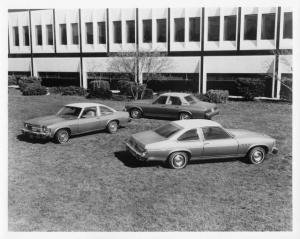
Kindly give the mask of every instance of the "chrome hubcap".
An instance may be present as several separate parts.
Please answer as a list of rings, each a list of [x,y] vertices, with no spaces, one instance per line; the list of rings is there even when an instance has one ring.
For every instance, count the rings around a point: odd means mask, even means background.
[[[181,120],[191,119],[189,118],[191,117],[187,114],[181,114],[181,118],[180,116]]]
[[[117,127],[117,124],[115,123],[110,123],[110,126],[109,127],[111,131],[116,131]]]
[[[132,116],[133,118],[137,118],[139,115],[139,111],[135,110],[132,111]]]
[[[260,162],[263,158],[263,153],[259,151],[256,151],[254,152],[252,157],[255,162]]]
[[[63,132],[59,133],[58,137],[59,141],[65,143],[63,142],[67,142],[68,138],[68,133],[66,132]]]
[[[184,156],[179,154],[180,155],[176,155],[173,159],[173,163],[176,168],[179,168],[183,166],[185,162],[185,158]]]

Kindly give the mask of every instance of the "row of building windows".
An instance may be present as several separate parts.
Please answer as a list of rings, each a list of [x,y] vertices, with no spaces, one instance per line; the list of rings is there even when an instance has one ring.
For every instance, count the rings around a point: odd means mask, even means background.
[[[275,38],[275,21],[276,17],[275,13],[270,13],[266,14],[262,14],[261,27],[261,40],[270,40]],[[244,32],[243,36],[244,40],[257,40],[257,28],[258,14],[245,15],[244,22]],[[223,41],[236,41],[236,33],[237,15],[230,15],[228,16],[224,16],[224,24]],[[207,41],[220,41],[220,16],[210,16],[208,19],[208,30]],[[189,23],[189,28],[188,41],[193,42],[200,42],[200,27],[201,17],[192,17],[188,19]],[[174,18],[174,42],[185,42],[185,18]],[[156,19],[156,41],[162,43],[166,42],[167,27],[167,23],[166,19]],[[152,19],[146,19],[142,21],[142,41],[145,43],[152,43]],[[292,39],[292,12],[284,12],[283,35],[283,39]],[[135,20],[128,20],[125,25],[126,27],[126,43],[135,43]],[[113,21],[113,42],[117,44],[122,44],[122,25],[121,21]],[[97,22],[97,44],[106,44],[106,22]],[[85,25],[85,40],[86,44],[94,44],[94,36],[93,32],[94,26],[94,22],[87,22]],[[79,36],[78,23],[70,23],[71,33],[71,43],[76,45],[79,44]],[[61,45],[67,45],[67,24],[59,24],[59,37]],[[51,24],[46,25],[46,45],[53,45],[53,25]],[[35,25],[36,39],[36,45],[43,45],[42,25]],[[23,26],[23,46],[29,46],[29,30],[28,26]],[[19,28],[15,25],[13,28],[14,46],[19,46]]]

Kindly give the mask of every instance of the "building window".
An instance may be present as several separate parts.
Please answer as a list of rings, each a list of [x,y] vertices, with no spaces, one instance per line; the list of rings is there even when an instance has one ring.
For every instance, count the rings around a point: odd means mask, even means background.
[[[284,14],[283,31],[283,39],[292,39],[293,37],[293,25],[292,12],[285,12]]]
[[[151,43],[152,41],[152,20],[150,19],[146,20],[143,20],[143,42],[146,43]]]
[[[220,27],[220,16],[210,16],[212,17],[208,17],[208,41],[219,41]]]
[[[50,25],[46,25],[47,43],[49,45],[53,45],[53,29],[52,24],[48,24]]]
[[[19,34],[18,27],[16,26],[14,27],[13,28],[13,36],[14,44],[15,46],[19,46]]]
[[[40,25],[36,25],[36,39],[37,45],[42,45],[42,26]]]
[[[244,28],[244,40],[256,40],[257,38],[257,14],[252,14],[250,15],[245,15]]]
[[[189,18],[189,41],[200,41],[200,17],[191,17],[193,18]]]
[[[101,44],[106,44],[106,29],[105,22],[98,22],[98,43]]]
[[[66,24],[61,24],[59,25],[60,27],[60,39],[61,45],[67,45],[67,37]]]
[[[166,42],[166,19],[158,19],[156,20],[157,22],[157,42]]]
[[[175,32],[175,42],[184,42],[185,40],[185,19],[183,18],[175,18],[174,20],[175,30],[174,28]]]
[[[224,41],[235,41],[236,39],[236,15],[233,15],[229,16],[224,16]]]
[[[93,23],[91,22],[87,22],[89,23],[85,23],[86,29],[86,44],[93,44]]]
[[[29,46],[29,27],[27,26],[23,26],[23,34],[24,38],[23,36],[24,44],[25,46]]]
[[[72,44],[77,45],[79,44],[79,40],[78,27],[78,23],[73,23],[71,24],[72,34]]]
[[[271,13],[267,14],[262,14],[261,32],[261,39],[263,40],[274,39],[275,31],[275,13]]]
[[[113,21],[114,35],[113,33],[114,37],[114,43],[119,44],[123,43],[122,42],[122,30],[121,21]]]
[[[135,43],[135,21],[133,20],[130,20],[126,21],[126,29],[127,39],[127,43]]]

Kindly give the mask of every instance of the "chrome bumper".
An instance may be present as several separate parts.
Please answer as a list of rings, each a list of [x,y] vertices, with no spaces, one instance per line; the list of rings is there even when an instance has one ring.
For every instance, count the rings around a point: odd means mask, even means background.
[[[21,131],[23,135],[26,135],[30,137],[43,138],[50,138],[51,134],[50,133],[38,132],[33,131],[23,128]]]
[[[125,143],[126,147],[126,150],[130,152],[133,156],[139,160],[143,161],[147,160],[147,154],[146,152],[142,153],[139,152],[129,144],[127,143]]]
[[[278,152],[278,148],[277,147],[273,147],[271,152],[273,153],[271,154],[277,154]]]

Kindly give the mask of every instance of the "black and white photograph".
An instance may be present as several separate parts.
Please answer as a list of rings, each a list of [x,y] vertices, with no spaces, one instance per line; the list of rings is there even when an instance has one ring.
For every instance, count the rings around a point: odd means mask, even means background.
[[[194,236],[212,237],[207,232],[218,232],[218,236],[230,236],[220,232],[250,233],[248,237],[265,237],[266,232],[281,232],[281,238],[295,238],[299,235],[299,189],[298,163],[295,155],[299,141],[299,105],[297,101],[299,54],[298,22],[299,4],[295,1],[174,1],[140,1],[107,1],[50,2],[44,5],[36,1],[14,1],[3,4],[1,46],[4,64],[1,68],[3,89],[2,101],[4,134],[2,139],[4,182],[4,236],[22,238],[17,232],[48,232],[49,239],[56,235],[49,232],[73,232],[68,237],[76,236],[76,232],[92,232],[99,237],[108,238],[118,232],[138,232],[150,238],[153,232],[169,232],[172,237],[189,236],[178,232],[197,232]],[[237,239],[246,234],[235,234]],[[120,238],[129,236],[119,234]]]

